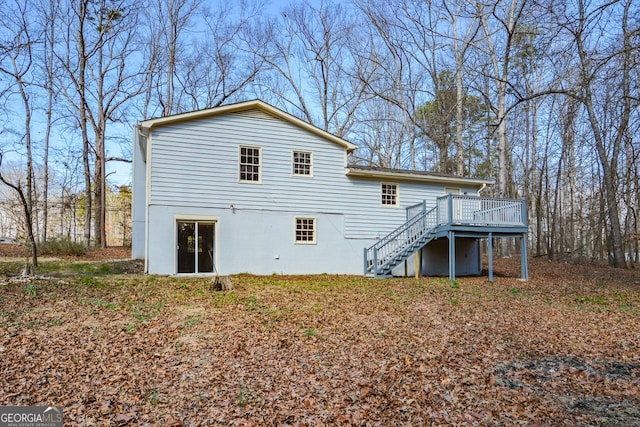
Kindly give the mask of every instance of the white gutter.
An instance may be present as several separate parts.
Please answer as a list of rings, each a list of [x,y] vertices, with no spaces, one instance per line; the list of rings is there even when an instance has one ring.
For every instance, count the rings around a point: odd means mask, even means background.
[[[489,184],[493,184],[493,181],[479,179],[448,176],[443,176],[427,174],[415,174],[408,172],[396,172],[354,169],[347,168],[346,175],[353,177],[368,178],[385,179],[389,180],[398,179],[410,181],[466,185],[482,185],[480,191]]]

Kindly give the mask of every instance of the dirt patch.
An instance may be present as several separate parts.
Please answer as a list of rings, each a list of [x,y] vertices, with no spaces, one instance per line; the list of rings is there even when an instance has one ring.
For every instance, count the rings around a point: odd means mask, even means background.
[[[584,375],[595,381],[599,381],[603,379],[613,380],[622,379],[630,381],[640,385],[640,365],[636,364],[613,361],[593,360],[588,360],[575,357],[556,357],[532,361],[501,364],[496,367],[498,382],[513,389],[523,387],[543,388],[559,378],[565,382],[567,374],[574,375]]]
[[[28,251],[24,245],[12,244],[0,244],[0,257],[9,258],[15,258],[24,257],[28,256]]]
[[[537,394],[542,399],[557,400],[565,406],[567,411],[577,415],[587,416],[605,425],[640,425],[640,401],[633,399],[634,395],[626,395],[624,391],[640,389],[640,364],[624,362],[572,357],[555,357],[537,360],[521,361],[500,364],[495,367],[495,382],[506,388],[525,390],[529,393]],[[612,389],[618,398],[602,395],[611,393]]]
[[[88,250],[84,255],[78,256],[65,256],[60,258],[79,260],[94,261],[101,261],[114,260],[129,259],[131,256],[131,248],[125,247],[109,247],[107,248],[97,248]],[[9,258],[18,258],[30,256],[24,245],[12,244],[0,244],[0,257]]]
[[[131,258],[131,248],[119,247],[110,247],[106,248],[100,248],[88,250],[85,254],[79,257],[73,257],[75,258],[79,258],[83,260],[90,261],[122,260]]]

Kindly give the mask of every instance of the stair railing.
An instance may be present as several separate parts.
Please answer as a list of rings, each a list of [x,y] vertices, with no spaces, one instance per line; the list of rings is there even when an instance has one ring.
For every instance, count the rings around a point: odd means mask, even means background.
[[[437,223],[437,208],[434,208],[415,215],[399,227],[370,247],[364,249],[364,267],[365,273],[372,273],[376,276],[385,266],[391,262],[404,251],[436,227]]]

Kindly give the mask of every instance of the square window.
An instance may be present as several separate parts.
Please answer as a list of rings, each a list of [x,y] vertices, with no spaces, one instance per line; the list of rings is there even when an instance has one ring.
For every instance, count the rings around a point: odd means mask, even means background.
[[[312,176],[312,152],[294,151],[292,161],[293,175],[304,176]]]
[[[316,244],[316,235],[315,218],[295,218],[295,244]]]
[[[398,185],[394,184],[382,183],[381,186],[381,204],[385,206],[398,206]]]
[[[257,183],[261,182],[261,147],[251,147],[241,146],[239,156],[239,178],[240,182],[253,182]]]

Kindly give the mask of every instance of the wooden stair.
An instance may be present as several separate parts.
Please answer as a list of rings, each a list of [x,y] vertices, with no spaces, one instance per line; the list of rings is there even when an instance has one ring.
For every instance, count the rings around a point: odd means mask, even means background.
[[[406,221],[406,222],[383,238],[372,246],[364,249],[364,261],[365,259],[364,272],[365,276],[376,277],[391,277],[393,269],[435,238],[437,226],[437,207],[428,211],[424,210]]]

